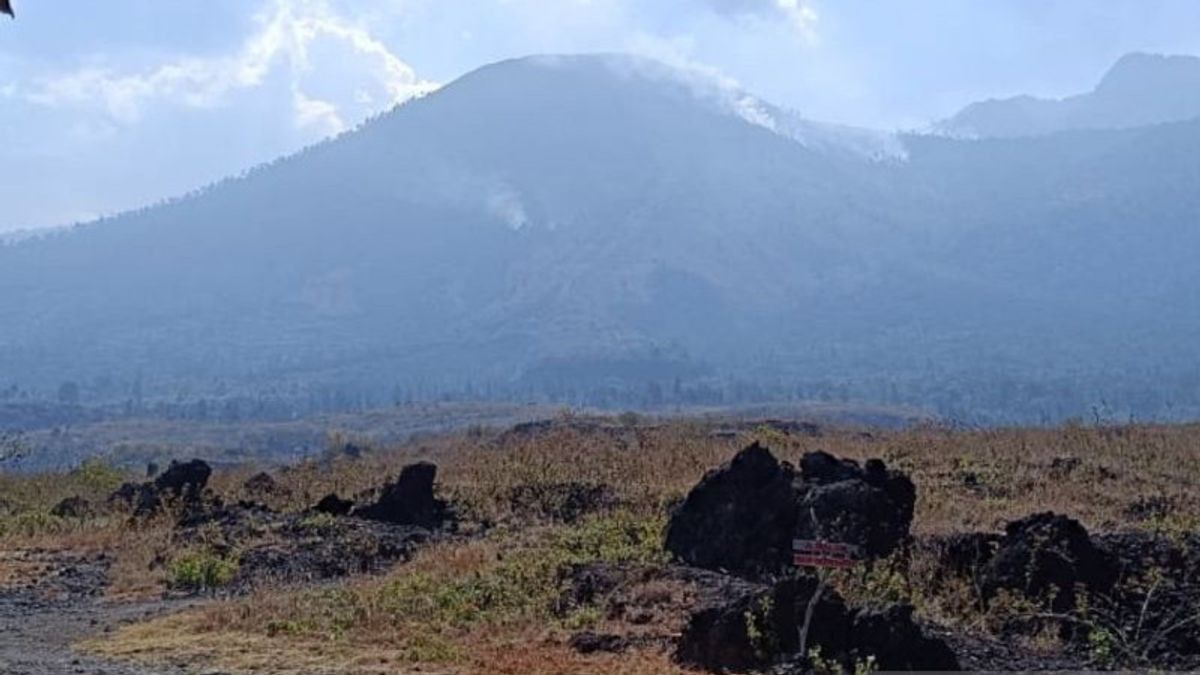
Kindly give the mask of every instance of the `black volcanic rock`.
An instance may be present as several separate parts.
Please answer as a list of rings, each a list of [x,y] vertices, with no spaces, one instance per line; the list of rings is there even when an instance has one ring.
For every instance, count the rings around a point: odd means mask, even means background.
[[[172,461],[169,467],[161,474],[153,480],[153,487],[159,494],[185,498],[199,496],[203,491],[212,473],[211,467],[205,462],[197,459],[186,462]]]
[[[351,500],[340,498],[337,494],[331,493],[321,499],[313,508],[314,511],[334,516],[345,516],[349,514],[354,506],[354,502]]]
[[[877,668],[887,671],[954,671],[960,668],[958,660],[952,649],[943,640],[929,636],[913,618],[913,606],[904,604],[896,604],[880,609],[862,609],[855,614],[850,631],[853,647],[854,661],[859,662],[869,657],[874,657]]]
[[[690,565],[752,577],[778,572],[790,565],[801,495],[795,484],[797,476],[792,465],[778,461],[766,447],[756,443],[742,450],[727,464],[707,474],[671,516],[666,534],[666,548],[678,559]]]
[[[693,566],[724,571],[752,578],[781,573],[791,567],[793,539],[813,539],[850,544],[868,558],[887,556],[908,536],[915,502],[915,487],[905,475],[888,469],[880,460],[871,460],[864,468],[852,461],[838,459],[826,453],[810,453],[802,459],[799,475],[790,464],[778,462],[768,449],[756,443],[742,450],[731,462],[707,474],[671,516],[666,535],[666,548],[679,560]]]
[[[1108,591],[1115,582],[1117,572],[1114,559],[1094,545],[1087,531],[1079,522],[1065,516],[1051,513],[1039,513],[1008,524],[1005,535],[994,555],[981,571],[980,586],[985,598],[990,598],[1003,589],[1015,591],[1033,599],[1048,600],[1055,611],[1066,612],[1075,607],[1077,587],[1082,586],[1093,591]]]
[[[431,463],[421,462],[404,467],[396,480],[384,486],[376,502],[353,511],[352,516],[403,525],[412,525],[432,529],[439,527],[449,519],[448,505],[435,497],[434,490],[437,467]]]
[[[854,461],[839,460],[823,452],[807,454],[801,461],[801,477],[804,488],[795,535],[800,538],[848,543],[861,547],[863,554],[871,558],[888,556],[907,537],[913,517],[916,495],[915,487],[909,478],[901,473],[888,470],[881,460],[869,460],[863,469]]]
[[[675,658],[681,663],[715,672],[742,672],[762,669],[782,659],[798,659],[797,672],[809,672],[810,667],[800,649],[800,631],[809,605],[819,587],[815,576],[798,576],[767,586],[725,586],[727,597],[720,602],[699,608],[691,617],[679,640]],[[910,670],[935,671],[958,670],[958,662],[952,650],[941,640],[928,634],[913,618],[913,607],[905,605],[850,611],[840,595],[825,587],[815,602],[806,645],[807,650],[819,650],[823,658],[852,671],[855,664],[874,656],[876,668],[887,671]]]

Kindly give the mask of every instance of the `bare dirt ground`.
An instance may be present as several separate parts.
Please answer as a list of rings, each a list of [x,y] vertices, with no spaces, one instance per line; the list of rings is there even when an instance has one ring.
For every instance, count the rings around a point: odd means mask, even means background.
[[[121,625],[154,617],[186,607],[186,603],[159,600],[131,602],[118,602],[102,597],[108,561],[101,557],[83,558],[61,553],[43,552],[0,553],[9,575],[8,581],[0,579],[0,673],[7,675],[60,675],[73,673],[95,675],[174,675],[185,671],[171,667],[157,667],[153,670],[106,662],[79,652],[73,647],[78,641],[109,632]]]

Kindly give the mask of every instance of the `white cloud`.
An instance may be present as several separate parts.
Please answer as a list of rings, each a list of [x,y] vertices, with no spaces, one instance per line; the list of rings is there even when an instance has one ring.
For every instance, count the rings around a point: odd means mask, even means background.
[[[719,13],[739,16],[781,17],[787,20],[798,33],[808,42],[815,43],[818,39],[817,27],[819,20],[818,13],[810,0],[704,0],[705,4]]]
[[[371,79],[381,95],[376,98],[390,106],[431,91],[437,86],[418,77],[414,70],[365,27],[336,14],[324,0],[271,0],[256,18],[257,29],[234,54],[211,57],[184,56],[138,73],[121,73],[105,67],[87,66],[74,72],[42,79],[24,98],[45,106],[91,106],[99,102],[112,120],[129,125],[139,120],[149,104],[165,102],[200,108],[225,105],[233,94],[261,87],[272,74],[282,71],[290,80],[294,121],[300,127],[315,127],[333,134],[346,128],[338,103],[320,98],[307,90],[313,79],[337,80],[340,74],[324,72],[340,68],[347,59]],[[339,48],[345,56],[314,63],[313,49]]]

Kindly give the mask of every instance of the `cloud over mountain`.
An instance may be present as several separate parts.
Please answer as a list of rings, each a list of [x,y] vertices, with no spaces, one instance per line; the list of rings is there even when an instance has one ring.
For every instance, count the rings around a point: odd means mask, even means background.
[[[370,102],[380,109],[431,91],[436,85],[419,77],[414,70],[365,28],[334,12],[324,0],[275,0],[255,18],[257,29],[233,53],[202,56],[182,55],[156,65],[129,72],[103,66],[88,65],[74,71],[45,77],[23,94],[26,101],[45,106],[99,107],[113,120],[122,124],[135,124],[151,105],[168,104],[199,108],[229,105],[238,93],[262,87],[270,76],[281,72],[290,85],[296,122],[299,126],[315,125],[327,132],[340,132],[347,127],[341,108],[348,103]],[[315,92],[332,80],[348,76],[357,82],[353,98],[335,101]],[[318,51],[325,52],[319,61],[312,57]]]

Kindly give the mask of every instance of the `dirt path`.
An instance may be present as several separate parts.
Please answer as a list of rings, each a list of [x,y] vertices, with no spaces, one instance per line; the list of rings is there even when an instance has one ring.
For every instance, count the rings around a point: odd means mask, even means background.
[[[72,558],[58,554],[33,554],[42,556],[49,571],[35,578],[0,586],[0,673],[7,675],[53,675],[76,674],[101,675],[180,675],[183,671],[172,669],[147,669],[106,662],[77,652],[72,646],[79,641],[111,630],[124,623],[184,608],[185,604],[160,601],[129,603],[116,603],[102,598],[107,565],[102,561]]]

